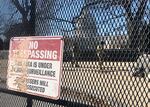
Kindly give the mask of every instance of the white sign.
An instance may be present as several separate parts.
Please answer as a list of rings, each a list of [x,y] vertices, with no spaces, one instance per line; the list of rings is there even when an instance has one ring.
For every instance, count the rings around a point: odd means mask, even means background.
[[[55,99],[59,99],[60,93],[60,83],[61,71],[63,48],[63,42],[62,37],[48,37],[43,36],[43,37],[38,36],[36,37],[16,37],[12,38],[10,42],[9,61],[7,80],[7,84],[8,88],[9,89],[35,95],[42,96],[48,98]]]

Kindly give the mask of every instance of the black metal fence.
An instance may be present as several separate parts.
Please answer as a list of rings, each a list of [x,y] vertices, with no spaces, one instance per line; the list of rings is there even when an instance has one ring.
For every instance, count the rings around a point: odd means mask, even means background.
[[[149,97],[150,61],[150,1],[148,0],[34,0],[12,0],[11,3],[17,11],[13,14],[11,18],[15,16],[19,17],[15,23],[10,23],[9,27],[2,34],[7,38],[3,41],[3,50],[0,54],[0,82],[1,86],[0,91],[0,103],[1,107],[51,107],[56,106],[64,107],[62,106],[75,107],[81,106],[108,107],[149,107]],[[62,35],[64,38],[64,47],[63,72],[61,80],[61,96],[59,100],[52,100],[17,92],[11,91],[6,89],[7,61],[7,51],[10,37],[15,36],[25,36],[23,35],[53,36]]]

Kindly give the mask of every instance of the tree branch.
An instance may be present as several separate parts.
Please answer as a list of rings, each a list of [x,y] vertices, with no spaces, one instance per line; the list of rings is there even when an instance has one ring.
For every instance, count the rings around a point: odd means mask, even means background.
[[[55,17],[51,17],[48,16],[44,17],[45,20],[49,19],[58,21],[59,22],[65,22],[73,24],[73,21],[65,20],[66,19],[62,19]],[[42,19],[43,19],[44,18],[42,18]]]
[[[141,2],[141,3],[135,16],[137,16],[135,18],[139,20],[141,20],[144,15],[144,13],[146,6],[148,0],[140,0]]]
[[[133,14],[131,10],[132,0],[125,0],[127,1],[123,4],[125,5],[122,5],[126,11],[126,14],[129,20],[132,20],[133,18]]]
[[[12,14],[8,20],[11,20],[18,11],[17,9],[13,14],[12,12]]]
[[[27,0],[25,0],[25,10],[27,15],[30,10],[31,8],[31,6],[29,6],[29,1]],[[32,0],[32,1],[33,1],[34,0]]]
[[[18,10],[22,15],[25,14],[25,10],[21,5],[18,0],[12,0],[12,2]]]
[[[27,9],[29,5],[28,4],[28,0],[25,0],[25,6]]]
[[[83,13],[84,11],[92,6],[99,4],[108,4],[113,6],[114,5],[119,5],[123,6],[127,3],[129,2],[126,2],[131,0],[92,0],[94,1],[91,0],[91,2],[86,4],[86,5],[82,7],[81,11],[78,16],[74,17],[73,19],[74,22],[75,20],[74,19],[78,19]]]
[[[63,2],[60,7],[56,9],[56,10],[53,14],[57,13],[59,10],[65,6]],[[67,1],[68,4],[70,6],[73,2],[73,0],[70,0],[72,1],[68,3]]]

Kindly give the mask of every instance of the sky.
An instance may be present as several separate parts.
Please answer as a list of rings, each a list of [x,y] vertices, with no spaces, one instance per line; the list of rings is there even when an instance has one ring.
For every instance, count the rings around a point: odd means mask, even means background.
[[[17,15],[16,13],[12,19],[10,19],[12,15],[13,12],[14,14],[15,8],[10,4],[10,0],[0,0],[0,14],[3,20],[3,25],[1,26],[4,26],[4,24],[8,24],[13,21],[16,20],[18,21],[19,20],[21,16],[20,15],[18,11]],[[3,34],[0,34],[0,39],[1,37],[4,41],[5,38]],[[5,30],[4,28],[3,30]]]
[[[7,5],[6,2],[5,2],[2,0],[0,0],[0,14],[5,14],[5,12],[8,12],[7,6],[5,5]],[[1,37],[4,41],[5,40],[5,36],[4,38],[3,34],[0,34],[0,39]],[[2,17],[1,15],[2,18],[6,16],[4,16]],[[1,24],[2,24],[4,23],[1,22]],[[2,25],[0,25],[1,27]],[[0,30],[0,32],[1,32],[1,31]]]
[[[116,6],[106,9],[102,9],[102,8],[97,9],[97,7],[96,5],[89,9],[91,14],[95,19],[98,35],[103,36],[107,36],[112,35],[110,36],[123,35],[127,35],[126,25],[126,21],[124,16],[121,14],[125,14],[125,10],[122,7]],[[84,0],[58,0],[56,4],[53,5],[57,5],[54,7],[57,12],[55,13],[54,11],[56,17],[60,19],[62,19],[70,21],[76,16],[79,15],[80,12],[82,8],[83,5],[84,7]],[[72,24],[67,22],[61,21],[51,20],[47,20],[46,23],[44,21],[46,27],[45,28],[43,32],[45,32],[45,36],[47,31],[51,35],[56,34],[61,35],[62,33],[63,32],[59,29],[68,30],[72,30],[74,29]],[[10,15],[16,10],[13,8],[8,7],[10,6],[9,0],[0,0],[0,7],[1,15],[2,13],[6,22],[10,17]],[[144,16],[144,20],[147,22],[145,23],[150,23],[150,0],[147,4],[146,14]],[[132,5],[133,8],[131,8],[133,12],[136,12],[137,10],[137,1],[139,0],[132,0],[134,1]],[[12,19],[18,20],[21,17],[19,13]],[[122,17],[115,18],[113,17],[116,16],[120,16]],[[1,38],[4,35],[0,35]],[[42,0],[37,0],[40,1]],[[44,6],[43,8],[45,8]]]
[[[125,15],[125,9],[122,7],[118,6],[114,6],[107,9],[103,9],[99,6],[99,9],[96,9],[98,6],[96,6],[96,5],[91,8],[90,7],[91,14],[96,20],[95,19],[98,35],[103,36],[112,36],[127,35],[127,25]],[[60,7],[62,3],[64,5],[58,10],[56,14],[57,18],[66,20],[71,21],[75,16],[79,15],[80,12],[82,7],[84,4],[84,0],[66,0],[65,2],[62,0],[60,1],[62,2],[58,2],[57,6]],[[74,29],[72,24],[68,22],[53,20],[49,21],[47,21],[47,25],[45,26],[50,26],[49,28],[45,27],[47,28],[48,35],[59,34],[61,34],[60,28],[68,31],[70,30],[70,31]],[[149,23],[150,19],[150,2],[147,3],[146,12],[147,12],[144,16],[144,20],[142,21],[146,21],[147,25]],[[138,5],[138,1],[140,0],[133,0],[132,7],[131,9],[133,13],[137,11]],[[117,19],[113,17],[118,17]],[[46,33],[45,31],[44,34]]]

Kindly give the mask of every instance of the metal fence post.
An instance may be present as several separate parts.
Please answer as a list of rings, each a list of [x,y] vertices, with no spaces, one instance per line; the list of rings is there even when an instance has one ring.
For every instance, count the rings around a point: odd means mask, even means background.
[[[32,100],[32,99],[33,98],[27,97],[27,106],[25,107],[32,107],[32,102],[33,104]]]

